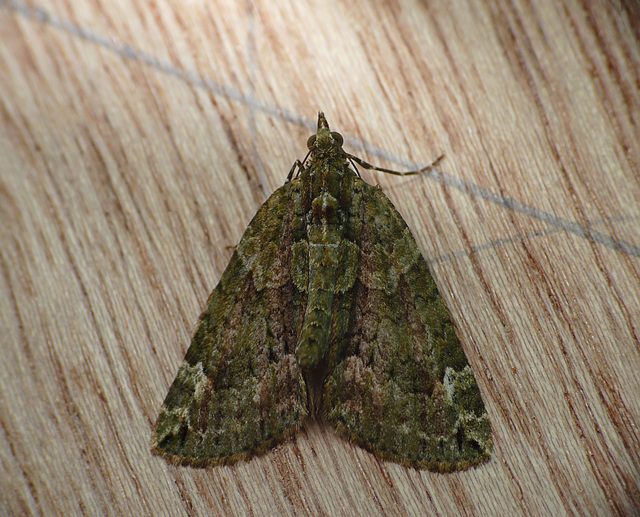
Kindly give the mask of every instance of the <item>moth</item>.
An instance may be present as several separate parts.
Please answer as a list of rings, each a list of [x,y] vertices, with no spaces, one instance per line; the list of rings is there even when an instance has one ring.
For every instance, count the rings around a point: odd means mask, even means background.
[[[330,424],[341,435],[385,460],[441,473],[465,469],[489,460],[492,447],[491,427],[478,386],[431,273],[402,217],[380,188],[363,182],[355,166],[402,174],[370,165],[343,150],[343,136],[330,130],[324,114],[319,114],[316,134],[309,137],[307,158],[295,162],[284,184],[269,197],[250,222],[216,288],[209,297],[184,360],[162,406],[152,437],[152,450],[175,464],[198,466],[228,464],[264,453],[294,433],[311,414]]]

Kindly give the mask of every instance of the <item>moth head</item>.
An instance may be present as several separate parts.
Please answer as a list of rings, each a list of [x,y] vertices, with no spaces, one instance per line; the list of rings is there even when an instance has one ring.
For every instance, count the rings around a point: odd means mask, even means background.
[[[309,150],[316,149],[328,149],[333,147],[337,147],[341,148],[343,144],[343,138],[341,134],[336,132],[331,131],[324,115],[321,111],[318,116],[317,133],[309,138],[307,142],[307,146]]]

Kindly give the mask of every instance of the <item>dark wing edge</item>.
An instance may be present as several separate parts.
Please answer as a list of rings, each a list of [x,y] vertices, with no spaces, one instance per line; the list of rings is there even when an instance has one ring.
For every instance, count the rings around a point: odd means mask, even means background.
[[[151,451],[173,464],[201,467],[236,463],[263,454],[295,433],[308,415],[306,386],[295,357],[296,331],[307,296],[296,289],[291,275],[292,219],[295,215],[291,208],[294,180],[279,188],[261,207],[247,228],[218,285],[211,294],[199,320],[190,346],[162,406],[151,437]]]
[[[429,270],[404,220],[381,190],[362,182],[363,195],[354,233],[359,235],[360,261],[358,276],[350,293],[343,295],[351,297],[351,322],[343,336],[335,336],[337,343],[324,389],[323,414],[342,436],[381,458],[408,466],[442,473],[468,469],[488,461],[493,447],[490,423],[474,376],[454,329],[449,311],[444,304]]]

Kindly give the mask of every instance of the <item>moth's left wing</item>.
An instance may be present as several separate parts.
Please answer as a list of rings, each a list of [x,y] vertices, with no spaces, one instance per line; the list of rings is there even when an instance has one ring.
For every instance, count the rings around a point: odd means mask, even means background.
[[[293,180],[274,192],[259,210],[249,225],[199,320],[191,345],[164,402],[156,423],[152,439],[152,450],[174,463],[200,466],[233,462],[265,451],[297,428],[308,411],[306,389],[295,356],[297,330],[306,302],[306,295],[297,289],[292,278],[292,228],[298,215],[294,207],[298,181]]]
[[[341,294],[337,306],[350,307],[349,324],[334,328],[334,344],[329,359],[329,374],[324,386],[323,413],[343,435],[386,459],[439,472],[465,469],[489,459],[492,446],[490,423],[475,379],[454,329],[450,316],[427,266],[404,220],[381,190],[355,178],[353,207],[346,235],[351,235],[359,247],[358,273],[349,290]]]

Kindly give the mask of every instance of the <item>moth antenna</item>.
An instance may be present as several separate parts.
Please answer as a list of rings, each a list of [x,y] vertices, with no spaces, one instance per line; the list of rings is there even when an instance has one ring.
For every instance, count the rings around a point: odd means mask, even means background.
[[[346,153],[347,157],[353,162],[356,162],[364,168],[370,170],[374,170],[394,175],[401,176],[414,175],[423,173],[428,171],[435,167],[444,157],[444,154],[440,155],[432,162],[426,166],[418,170],[410,171],[403,172],[391,169],[384,168],[372,165],[358,157],[350,154]],[[360,176],[359,171],[358,174]]]

